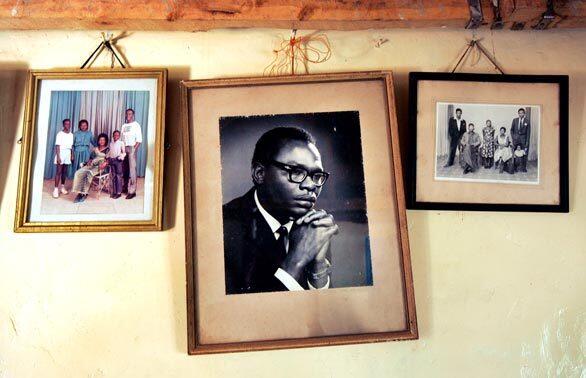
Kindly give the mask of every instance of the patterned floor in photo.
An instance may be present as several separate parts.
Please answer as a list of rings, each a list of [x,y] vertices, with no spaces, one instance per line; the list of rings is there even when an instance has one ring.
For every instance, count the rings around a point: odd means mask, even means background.
[[[476,172],[471,172],[464,175],[463,170],[459,164],[459,158],[457,155],[453,166],[448,167],[444,167],[448,159],[448,155],[438,157],[436,176],[439,179],[460,179],[486,181],[517,182],[538,183],[538,176],[537,161],[531,161],[527,163],[527,172],[517,172],[513,174],[508,173],[505,171],[499,174],[499,170],[494,168],[487,169],[481,166]]]
[[[78,203],[73,202],[77,194],[72,192],[66,195],[60,194],[59,198],[53,198],[52,194],[54,187],[54,180],[44,180],[41,207],[41,214],[48,214],[52,215],[57,214],[139,214],[144,212],[144,178],[137,178],[137,196],[129,200],[125,199],[125,194],[117,199],[112,199],[106,191],[102,192],[98,199],[98,192],[92,187],[88,196],[84,202]],[[72,180],[67,180],[64,187],[70,192],[72,185]]]

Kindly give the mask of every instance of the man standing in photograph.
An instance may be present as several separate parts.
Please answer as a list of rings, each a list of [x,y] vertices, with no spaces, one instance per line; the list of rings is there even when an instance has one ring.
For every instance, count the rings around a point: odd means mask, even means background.
[[[523,161],[520,168],[522,172],[527,172],[526,167],[529,144],[530,131],[531,129],[529,120],[526,116],[524,107],[518,110],[518,118],[513,119],[511,129],[511,135],[513,146],[521,145],[521,149],[525,151],[525,156],[523,157]]]
[[[135,121],[135,113],[133,109],[126,109],[126,123],[123,124],[121,129],[122,133],[122,142],[124,143],[126,151],[125,164],[128,168],[128,178],[126,183],[127,193],[126,199],[131,199],[136,197],[136,186],[137,174],[136,153],[142,142],[142,132],[140,124]]]
[[[462,148],[461,162],[463,169],[463,175],[471,172],[475,172],[479,166],[478,162],[479,148],[481,141],[480,137],[474,130],[474,124],[470,123],[468,127],[468,132],[463,135],[461,139],[460,144]]]
[[[450,149],[448,161],[444,167],[449,167],[453,165],[456,153],[460,139],[466,131],[466,121],[460,117],[462,117],[462,110],[459,108],[456,108],[456,117],[450,117],[449,122],[448,128],[448,132],[450,143]]]
[[[313,136],[303,129],[292,127],[277,127],[263,134],[256,144],[251,164],[252,188],[243,196],[233,200],[223,206],[224,243],[226,294],[233,294],[312,289],[327,289],[330,284],[330,264],[327,257],[331,239],[339,232],[332,216],[325,211],[313,209],[318,197],[329,175],[323,168],[320,154]]]

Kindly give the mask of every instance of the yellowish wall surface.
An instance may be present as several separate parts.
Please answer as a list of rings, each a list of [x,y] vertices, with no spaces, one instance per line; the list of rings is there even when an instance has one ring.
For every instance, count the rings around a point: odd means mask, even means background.
[[[481,33],[485,45],[509,73],[570,74],[570,214],[493,213],[409,211],[408,216],[420,338],[414,341],[193,357],[186,354],[186,331],[183,197],[178,125],[178,83],[180,79],[260,75],[271,60],[273,46],[279,35],[288,36],[288,30],[225,30],[199,33],[162,33],[132,32],[118,44],[133,66],[163,66],[169,68],[167,136],[173,146],[166,156],[165,207],[166,231],[157,233],[75,234],[13,234],[13,228],[20,147],[15,143],[22,131],[23,91],[27,69],[79,66],[100,41],[98,31],[0,32],[0,377],[210,377],[245,376],[256,377],[291,376],[339,377],[346,376],[411,377],[584,377],[586,344],[586,154],[586,31],[509,32]],[[455,64],[471,32],[439,30],[328,32],[334,54],[328,62],[310,67],[313,72],[327,72],[390,69],[395,71],[400,126],[405,127],[407,111],[407,73],[412,70],[446,71]],[[469,60],[466,71],[493,72],[484,59],[473,66]],[[98,59],[97,66],[109,65],[109,59]],[[379,47],[374,46],[379,39],[388,40]]]

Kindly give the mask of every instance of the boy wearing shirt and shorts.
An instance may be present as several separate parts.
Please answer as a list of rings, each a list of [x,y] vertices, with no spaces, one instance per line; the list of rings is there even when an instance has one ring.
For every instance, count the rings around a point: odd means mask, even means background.
[[[54,164],[56,165],[55,184],[53,194],[53,198],[59,198],[59,192],[65,195],[69,193],[64,186],[68,169],[74,160],[73,141],[73,133],[70,131],[71,123],[70,119],[65,119],[62,121],[63,125],[63,130],[57,133],[55,143],[55,151]]]

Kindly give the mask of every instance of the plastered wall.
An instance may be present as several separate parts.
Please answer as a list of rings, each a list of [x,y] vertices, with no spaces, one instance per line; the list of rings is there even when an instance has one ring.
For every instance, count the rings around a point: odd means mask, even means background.
[[[272,49],[279,35],[288,36],[288,30],[222,30],[197,33],[131,32],[117,44],[133,66],[163,66],[169,68],[167,136],[172,146],[166,157],[165,194],[165,231],[157,233],[75,234],[13,234],[13,227],[20,148],[15,142],[21,134],[25,78],[27,69],[79,66],[100,42],[98,31],[0,32],[0,377],[303,377],[585,377],[586,341],[586,187],[586,31],[509,32],[483,32],[478,35],[508,73],[570,74],[570,214],[480,213],[462,212],[408,211],[408,220],[420,337],[417,341],[192,357],[186,355],[186,333],[183,196],[178,124],[179,110],[178,83],[180,79],[260,75],[272,58]],[[328,62],[309,67],[314,72],[392,69],[395,73],[400,126],[407,127],[407,72],[419,70],[444,71],[452,68],[472,32],[436,30],[328,32],[334,54]],[[494,72],[485,60],[470,59],[464,69],[473,72]],[[95,65],[106,66],[111,62],[104,56]]]

